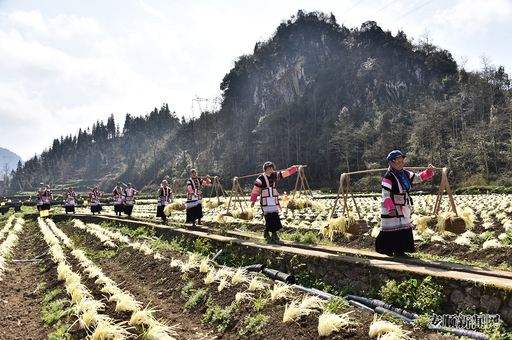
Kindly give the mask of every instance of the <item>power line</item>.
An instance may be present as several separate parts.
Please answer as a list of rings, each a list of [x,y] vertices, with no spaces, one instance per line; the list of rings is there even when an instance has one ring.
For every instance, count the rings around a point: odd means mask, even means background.
[[[394,20],[395,23],[397,21],[412,13],[428,4],[433,1],[435,0],[430,0],[425,3],[419,6],[412,10],[400,17]]]
[[[353,6],[347,10],[341,15],[343,15],[347,13],[356,7],[363,2],[367,0],[362,0],[360,1]]]
[[[399,0],[395,0],[390,3],[382,7],[378,10],[370,15],[371,16],[373,16],[378,13],[384,9],[388,7]]]

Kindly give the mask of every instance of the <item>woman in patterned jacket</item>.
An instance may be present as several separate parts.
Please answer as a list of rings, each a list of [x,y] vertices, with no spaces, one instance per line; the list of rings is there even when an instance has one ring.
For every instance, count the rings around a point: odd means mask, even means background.
[[[404,160],[405,156],[398,150],[391,151],[387,158],[389,164],[389,168],[382,181],[381,221],[381,225],[378,236],[375,243],[376,251],[390,256],[403,257],[408,257],[405,252],[411,253],[415,252],[411,220],[410,222],[412,201],[409,192],[413,185],[430,178],[434,175],[435,167],[431,164],[421,174],[417,175],[409,171],[404,168]]]
[[[135,196],[139,194],[139,191],[136,190],[132,188],[132,184],[128,182],[127,187],[123,192],[124,206],[124,213],[129,217],[131,217],[132,212],[134,204],[135,204]]]
[[[264,238],[269,239],[270,235],[269,232],[273,234],[271,238],[274,241],[278,241],[277,231],[281,229],[282,225],[279,216],[279,212],[280,208],[276,186],[277,181],[290,175],[296,172],[299,166],[295,165],[284,171],[276,172],[274,170],[274,164],[271,162],[266,162],[263,166],[264,173],[258,177],[252,191],[251,199],[252,203],[251,206],[253,208],[259,194],[260,196],[260,204],[265,220],[266,228],[264,232]]]
[[[121,186],[122,182],[117,182],[117,186],[113,189],[112,193],[114,202],[113,201],[114,206],[114,210],[115,214],[121,216],[121,215],[124,210],[123,190]]]
[[[197,172],[194,168],[191,171],[191,177],[187,180],[187,184],[188,192],[186,204],[186,223],[192,222],[193,226],[195,226],[195,220],[198,220],[197,225],[202,225],[201,220],[203,216],[202,209],[202,197],[201,186],[210,184],[209,175],[206,176],[206,181],[205,181],[197,176]]]
[[[174,201],[174,193],[173,195],[172,190],[168,185],[168,184],[167,180],[163,180],[159,189],[157,193],[158,195],[157,209],[157,213],[156,216],[162,218],[162,222],[166,223],[167,217],[165,214],[164,210],[167,205],[171,202]]]
[[[78,195],[74,192],[72,187],[71,186],[65,195],[65,210],[66,214],[69,213],[75,213],[75,200],[77,196]]]

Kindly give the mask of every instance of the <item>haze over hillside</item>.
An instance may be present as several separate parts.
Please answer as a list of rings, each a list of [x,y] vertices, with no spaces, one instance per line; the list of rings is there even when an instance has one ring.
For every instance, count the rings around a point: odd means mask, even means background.
[[[19,161],[23,162],[22,158],[20,156],[13,152],[5,148],[1,147],[0,148],[0,166],[1,164],[0,171],[1,175],[0,176],[0,180],[3,180],[5,173],[10,174],[12,170],[16,170],[17,165]]]

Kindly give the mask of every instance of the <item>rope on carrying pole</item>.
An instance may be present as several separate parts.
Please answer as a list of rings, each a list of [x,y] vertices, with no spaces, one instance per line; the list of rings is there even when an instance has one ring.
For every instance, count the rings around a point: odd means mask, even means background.
[[[343,199],[344,203],[343,210],[342,214],[349,213],[348,203],[347,202],[349,192],[354,202],[354,205],[357,212],[360,220],[361,219],[361,215],[354,196],[350,186],[350,182],[349,175],[388,171],[388,168],[384,168],[382,169],[375,169],[358,171],[346,173],[342,173],[340,176],[340,184],[336,199],[331,213],[330,218],[334,218],[333,217],[341,192]],[[434,213],[437,214],[440,206],[440,202],[445,188],[449,196],[452,207],[457,215],[453,198],[448,182],[447,176],[448,168],[442,168],[442,180],[441,184],[434,209]],[[407,167],[406,170],[424,170],[428,169],[428,167]],[[345,181],[347,187],[345,192],[344,185]],[[432,170],[441,170],[441,168],[435,168]]]
[[[235,209],[237,201],[238,202],[242,211],[245,211],[238,193],[240,193],[241,198],[242,196],[245,204],[247,201],[241,186],[238,180],[253,177],[257,177],[263,173],[258,173],[256,174],[249,175],[238,177],[233,177],[233,185],[230,197],[228,202],[227,209],[225,214],[228,215],[231,205],[231,203],[234,197],[236,198],[236,202],[234,204]],[[304,187],[304,180],[309,188],[309,184],[307,184],[307,180],[305,178],[303,168],[308,166],[306,165],[299,165],[299,173],[302,172],[303,179],[302,180],[302,187]],[[299,176],[296,183],[295,189],[296,191],[298,183]],[[289,169],[284,169],[275,172],[281,172]]]

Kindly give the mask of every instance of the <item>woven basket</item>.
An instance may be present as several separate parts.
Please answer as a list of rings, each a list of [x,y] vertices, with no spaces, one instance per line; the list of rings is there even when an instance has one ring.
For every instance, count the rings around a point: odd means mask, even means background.
[[[357,220],[353,223],[350,223],[348,228],[346,232],[354,235],[358,235],[363,234],[369,231],[369,228],[366,220]]]
[[[295,203],[295,201],[291,200],[289,202],[288,200],[287,207],[288,209],[293,210],[297,209],[297,207]]]
[[[287,204],[287,208],[291,210],[300,209],[297,205],[295,200],[289,200]],[[307,201],[306,203],[305,201],[303,208],[305,208],[312,207],[312,206],[311,202]]]
[[[247,211],[243,211],[240,215],[240,216],[235,217],[244,220],[250,220],[253,218],[249,218],[249,213]],[[224,216],[229,216],[233,217],[232,213],[230,212],[229,212],[221,214]]]
[[[466,231],[466,227],[465,222],[462,218],[458,217],[456,217],[456,218],[452,220],[450,219],[446,220],[445,229],[447,231],[457,234],[461,234],[465,232]]]
[[[435,228],[437,224],[438,221],[437,216],[432,216],[430,220],[428,221],[427,225],[432,228]]]

